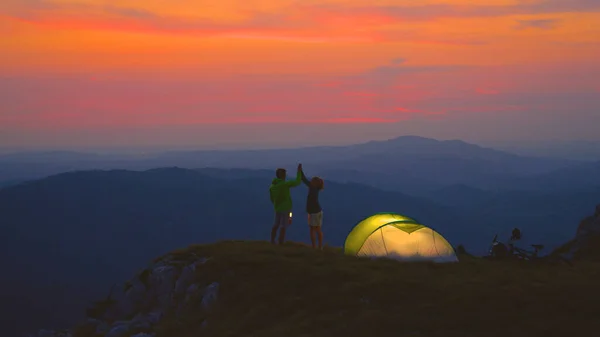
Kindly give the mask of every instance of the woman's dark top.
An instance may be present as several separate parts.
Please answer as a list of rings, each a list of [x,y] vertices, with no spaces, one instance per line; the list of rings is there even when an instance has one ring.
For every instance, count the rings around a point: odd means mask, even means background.
[[[310,181],[302,171],[302,180],[307,187],[308,185],[309,191],[306,204],[306,209],[307,213],[312,214],[319,213],[322,209],[319,203],[318,196],[319,198],[319,189],[311,186]]]

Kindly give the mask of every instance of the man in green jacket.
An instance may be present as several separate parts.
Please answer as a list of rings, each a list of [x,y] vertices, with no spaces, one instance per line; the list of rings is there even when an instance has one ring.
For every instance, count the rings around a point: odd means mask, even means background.
[[[274,244],[277,231],[280,230],[279,239],[279,244],[283,244],[285,239],[286,230],[291,223],[292,200],[290,193],[290,188],[298,186],[302,181],[302,164],[298,165],[297,175],[295,180],[286,181],[286,170],[281,168],[276,170],[276,178],[274,178],[269,188],[271,201],[274,207],[275,213],[274,225],[273,225],[271,233],[271,243]]]

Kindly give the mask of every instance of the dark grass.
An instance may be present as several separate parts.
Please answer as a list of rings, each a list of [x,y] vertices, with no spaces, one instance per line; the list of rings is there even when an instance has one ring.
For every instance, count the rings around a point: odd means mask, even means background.
[[[430,336],[583,336],[600,329],[600,263],[579,263],[573,266],[561,265],[546,265],[510,262],[492,262],[467,256],[458,264],[404,263],[388,260],[372,260],[343,256],[340,249],[327,247],[321,252],[300,244],[275,246],[262,242],[222,242],[212,245],[194,246],[171,253],[172,257],[183,259],[199,256],[213,257],[198,270],[198,279],[204,286],[215,281],[220,283],[219,299],[211,311],[191,310],[178,319],[169,316],[159,328],[157,337],[228,336]]]
[[[579,247],[574,255],[576,259],[600,262],[600,235],[593,235],[588,237],[584,244]],[[566,253],[570,251],[577,242],[573,239],[555,250],[552,254],[557,255]]]

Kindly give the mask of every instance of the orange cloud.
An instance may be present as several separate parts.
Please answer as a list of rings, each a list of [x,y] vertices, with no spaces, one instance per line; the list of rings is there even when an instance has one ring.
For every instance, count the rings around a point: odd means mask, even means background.
[[[0,6],[0,45],[4,53],[0,71],[9,73],[62,71],[79,72],[87,71],[164,72],[184,76],[209,72],[222,73],[282,73],[347,73],[373,67],[394,57],[400,49],[412,65],[433,66],[474,65],[482,66],[533,63],[572,62],[585,63],[597,59],[600,30],[600,16],[592,2],[579,1],[538,1],[525,3],[509,0],[488,1],[485,5],[473,5],[471,1],[456,0],[411,2],[407,1],[328,0],[320,1],[263,0],[259,3],[236,0],[223,0],[219,2],[187,1],[129,0],[118,6],[113,2],[96,0],[45,1],[39,0],[5,0]],[[547,19],[560,20],[561,24],[550,31],[539,29],[514,29],[516,23]]]
[[[242,19],[228,20],[217,20],[209,18],[177,16],[166,15],[142,9],[113,6],[109,5],[71,4],[65,5],[40,1],[35,1],[36,7],[9,11],[3,15],[22,21],[43,25],[58,29],[73,29],[127,31],[154,34],[183,34],[203,37],[220,37],[266,39],[285,39],[309,42],[354,41],[375,39],[373,34],[353,28],[356,25],[377,24],[377,18],[356,16],[346,20],[342,19],[322,17],[314,18],[312,12],[284,11],[276,13],[269,13],[257,11],[243,11]]]
[[[519,29],[527,29],[531,28],[542,29],[551,29],[556,27],[559,21],[560,20],[554,19],[532,19],[530,20],[517,20],[518,24],[516,28]]]
[[[141,7],[123,7],[96,1],[67,3],[38,0],[30,0],[21,6],[14,5],[4,12],[6,16],[59,29],[85,29],[126,31],[157,34],[185,34],[197,36],[228,37],[262,39],[286,39],[304,42],[362,41],[401,41],[414,40],[421,43],[444,44],[480,44],[484,41],[455,38],[419,39],[420,33],[403,30],[390,30],[385,27],[414,22],[453,18],[475,18],[585,11],[591,12],[600,10],[599,2],[590,0],[577,0],[573,1],[551,0],[522,3],[507,3],[491,5],[478,5],[457,3],[426,3],[419,5],[371,5],[365,1],[357,3],[337,3],[325,2],[318,5],[298,3],[292,3],[271,12],[259,9],[230,9],[229,18],[202,15],[196,6],[186,15],[173,15],[157,9],[151,10]],[[550,26],[550,20],[518,20],[523,26]]]

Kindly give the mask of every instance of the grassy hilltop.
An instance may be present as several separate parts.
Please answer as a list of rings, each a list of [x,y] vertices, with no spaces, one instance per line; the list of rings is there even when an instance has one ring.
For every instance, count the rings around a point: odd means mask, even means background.
[[[404,263],[388,260],[370,260],[344,256],[338,248],[326,248],[320,252],[300,244],[290,243],[283,246],[275,246],[262,242],[221,242],[216,244],[192,246],[169,254],[169,258],[191,261],[200,257],[211,257],[196,272],[197,281],[203,284],[220,283],[218,299],[210,311],[189,309],[177,318],[172,314],[165,317],[156,329],[156,337],[237,336],[285,337],[308,336],[478,336],[528,336],[584,336],[600,327],[598,316],[600,305],[600,263],[580,262],[571,267],[566,265],[536,265],[512,262],[492,262],[464,256],[458,264]]]

